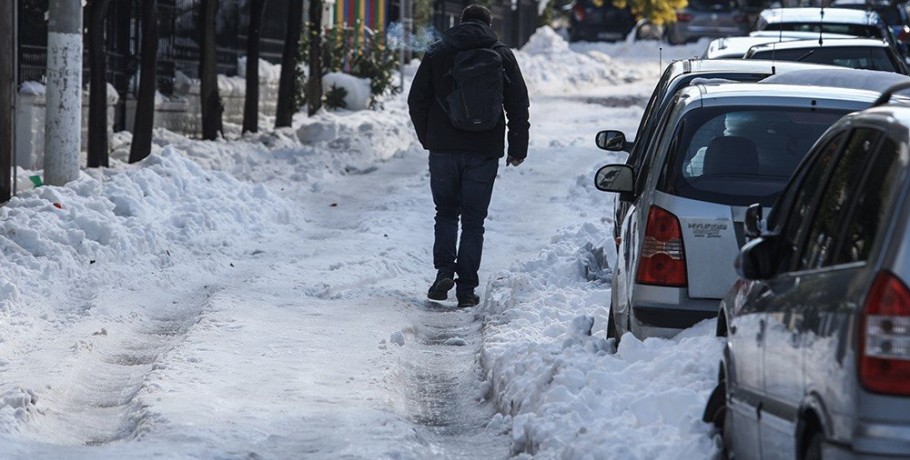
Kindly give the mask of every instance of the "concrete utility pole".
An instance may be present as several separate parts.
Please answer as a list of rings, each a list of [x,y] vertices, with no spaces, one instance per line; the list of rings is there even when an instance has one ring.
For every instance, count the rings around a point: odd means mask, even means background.
[[[12,168],[14,120],[14,102],[16,88],[15,49],[15,1],[4,1],[0,7],[0,202],[5,202],[10,199],[12,191]]]
[[[82,86],[82,65],[83,47],[82,24],[82,0],[49,0],[48,29],[46,113],[44,173],[44,182],[49,185],[63,185],[78,178],[81,142]]]

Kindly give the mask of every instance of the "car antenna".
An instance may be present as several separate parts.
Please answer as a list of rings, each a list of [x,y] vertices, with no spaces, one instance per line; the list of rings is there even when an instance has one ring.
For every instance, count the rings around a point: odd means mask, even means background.
[[[820,13],[819,34],[819,41],[818,39],[819,46],[823,46],[823,30],[824,8],[824,2],[822,2],[821,5]]]
[[[776,74],[775,58],[776,48],[777,44],[772,43],[772,52],[771,59],[772,63],[771,70],[771,76]],[[783,27],[783,18],[784,10],[782,7],[780,11],[779,40],[778,43],[782,43]]]

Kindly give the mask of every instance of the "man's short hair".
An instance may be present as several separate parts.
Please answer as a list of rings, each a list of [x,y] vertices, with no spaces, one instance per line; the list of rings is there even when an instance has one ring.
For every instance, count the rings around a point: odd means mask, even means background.
[[[479,21],[489,26],[492,26],[492,15],[489,9],[481,5],[474,4],[466,7],[463,11],[459,22],[474,21]]]

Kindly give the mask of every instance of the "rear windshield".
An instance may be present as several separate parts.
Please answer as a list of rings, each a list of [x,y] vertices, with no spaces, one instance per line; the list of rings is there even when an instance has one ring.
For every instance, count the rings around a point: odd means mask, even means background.
[[[763,108],[721,107],[693,111],[686,115],[678,128],[670,149],[670,157],[663,174],[661,190],[671,194],[698,200],[737,206],[745,206],[757,202],[765,206],[771,206],[786,184],[790,176],[812,145],[828,127],[849,110],[815,110],[799,108]]]
[[[753,53],[749,58],[756,59],[770,59],[786,61],[795,61],[819,64],[825,64],[857,69],[862,69],[895,72],[901,72],[889,56],[884,47],[847,47],[825,46],[820,48],[808,49],[794,49],[774,50],[768,49]]]
[[[879,28],[875,26],[852,24],[824,23],[780,23],[776,24],[769,24],[765,30],[776,30],[810,32],[819,32],[820,27],[822,32],[850,35],[867,38],[885,38],[884,34]]]

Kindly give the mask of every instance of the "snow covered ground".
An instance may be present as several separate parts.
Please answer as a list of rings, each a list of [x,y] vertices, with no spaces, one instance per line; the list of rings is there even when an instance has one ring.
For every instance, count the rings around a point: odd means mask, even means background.
[[[604,336],[613,244],[608,240],[611,197],[592,189],[595,168],[623,158],[593,148],[593,135],[604,128],[633,132],[663,62],[700,54],[704,44],[660,50],[656,43],[567,45],[545,28],[517,55],[532,91],[530,159],[516,169],[501,164],[487,226],[480,306],[465,311],[425,301],[425,291],[434,275],[431,258],[433,212],[425,159],[408,122],[403,94],[390,99],[382,112],[334,112],[299,120],[295,129],[269,131],[232,141],[198,142],[159,130],[153,156],[138,165],[124,164],[130,135],[118,133],[112,169],[88,171],[70,185],[23,191],[0,211],[0,458],[507,458],[710,458],[715,452],[700,413],[713,383],[721,345],[706,322],[672,340],[624,338],[618,350]]]

